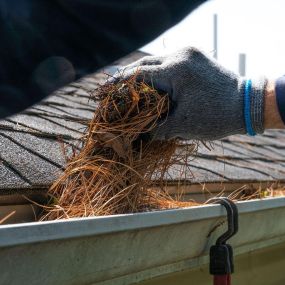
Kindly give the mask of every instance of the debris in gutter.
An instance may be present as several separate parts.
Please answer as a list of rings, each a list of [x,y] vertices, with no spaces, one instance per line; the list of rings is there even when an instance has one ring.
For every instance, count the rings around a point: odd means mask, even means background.
[[[183,201],[178,198],[174,198],[166,191],[168,170],[173,165],[185,165],[185,172],[188,165],[188,161],[197,150],[197,142],[190,143],[182,148],[180,140],[158,141],[151,140],[149,134],[158,124],[166,118],[169,110],[170,102],[168,94],[162,94],[144,82],[136,82],[136,75],[128,80],[122,80],[118,82],[102,86],[93,93],[92,99],[100,102],[98,106],[84,136],[84,144],[81,150],[74,155],[68,163],[64,172],[49,190],[50,203],[43,208],[40,220],[48,220],[129,213],[148,211],[198,205],[195,201]]]

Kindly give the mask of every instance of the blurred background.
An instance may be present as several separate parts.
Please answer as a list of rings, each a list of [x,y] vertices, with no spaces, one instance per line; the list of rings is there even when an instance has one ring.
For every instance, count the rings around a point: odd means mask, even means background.
[[[285,0],[212,0],[202,5],[180,23],[163,34],[152,42],[142,48],[143,51],[157,55],[166,54],[186,46],[193,46],[201,49],[216,58],[222,65],[235,72],[248,77],[255,77],[261,75],[265,75],[270,78],[274,78],[285,74],[285,39],[284,35],[285,19]]]

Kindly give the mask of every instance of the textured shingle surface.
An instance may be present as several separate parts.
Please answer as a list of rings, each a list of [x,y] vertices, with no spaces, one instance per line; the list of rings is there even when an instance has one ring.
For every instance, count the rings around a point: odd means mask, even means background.
[[[85,128],[87,123],[92,117],[93,111],[96,107],[96,103],[89,100],[89,92],[96,88],[100,83],[104,82],[104,73],[98,73],[89,76],[58,91],[44,101],[20,114],[8,119],[0,121],[0,194],[15,193],[22,193],[34,191],[45,191],[58,175],[65,163],[65,155],[63,149],[64,144],[76,144]],[[201,145],[196,159],[190,162],[190,171],[182,176],[180,167],[174,167],[167,179],[174,181],[184,177],[191,183],[252,182],[258,182],[283,181],[285,176],[285,131],[270,131],[263,135],[254,138],[245,136],[233,136],[223,140],[212,143],[211,151]],[[137,53],[122,61],[125,64],[140,57],[142,53]]]

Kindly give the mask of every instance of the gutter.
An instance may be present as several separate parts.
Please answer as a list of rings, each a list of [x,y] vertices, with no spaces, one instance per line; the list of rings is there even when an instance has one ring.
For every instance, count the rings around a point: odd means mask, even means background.
[[[19,245],[34,243],[76,238],[81,238],[91,236],[136,230],[140,230],[149,228],[193,222],[208,219],[214,219],[226,217],[226,212],[221,205],[203,205],[186,208],[130,214],[115,215],[84,218],[77,218],[66,220],[62,220],[39,222],[33,222],[0,226],[0,247]],[[282,208],[285,212],[285,197],[277,197],[273,198],[259,199],[247,201],[237,202],[239,214],[253,213],[259,211]]]
[[[62,285],[83,284],[130,284],[156,277],[197,267],[208,263],[208,249],[225,229],[225,226],[219,226],[208,236],[212,229],[224,219],[227,214],[221,205],[206,205],[195,207],[162,211],[132,214],[85,218],[55,221],[7,225],[0,226],[0,267],[4,273],[0,280],[0,284],[22,284],[23,279],[28,284],[58,284]],[[285,217],[285,197],[237,202],[240,218],[240,228],[238,234],[230,240],[236,254],[248,253],[258,249],[285,242],[285,220],[280,217]],[[17,267],[17,274],[13,273]]]

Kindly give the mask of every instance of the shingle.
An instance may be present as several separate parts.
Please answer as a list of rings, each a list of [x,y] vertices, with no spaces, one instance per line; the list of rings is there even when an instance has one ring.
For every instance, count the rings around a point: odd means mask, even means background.
[[[74,109],[78,108],[81,109],[85,109],[90,110],[92,109],[91,105],[89,108],[84,105],[81,104],[77,102],[69,100],[67,100],[64,98],[60,96],[50,96],[52,97],[48,97],[45,101],[43,101],[41,105],[51,105],[58,106],[69,107]]]
[[[96,108],[97,104],[94,100],[90,98],[90,95],[88,95],[88,97],[76,95],[78,94],[76,93],[72,95],[60,94],[59,94],[61,98],[63,98],[65,100],[69,100],[75,102],[79,104],[84,108],[84,107],[90,109]]]
[[[170,168],[169,172],[165,177],[169,184],[171,184],[171,181],[177,183],[177,181],[187,181],[187,183],[200,183],[217,182],[221,182],[228,181],[226,178],[222,177],[213,171],[211,171],[201,166],[197,167],[193,165],[191,165],[185,176],[185,173],[181,174],[181,166],[174,166]]]
[[[10,131],[0,130],[0,135],[7,138],[22,148],[27,150],[30,152],[34,153],[38,156],[45,160],[46,160],[59,167],[64,167],[66,162],[65,155],[68,155],[64,151],[66,144],[59,138],[58,140],[45,138],[40,138],[30,134],[24,133],[15,133]]]
[[[60,172],[60,168],[32,153],[17,144],[6,138],[0,135],[0,158],[18,173],[21,178],[30,184],[34,186],[47,186],[51,184]]]
[[[245,166],[237,165],[236,163],[232,163],[230,160],[226,160],[220,159],[222,160],[209,159],[197,158],[192,161],[192,165],[198,168],[201,168],[220,176],[221,178],[226,179],[232,181],[247,181],[245,180],[252,181],[260,181],[258,180],[264,181],[273,179],[270,173],[265,171],[267,170],[261,171],[257,170],[254,166],[253,168],[249,162]],[[237,162],[234,159],[233,162]]]
[[[29,188],[31,187],[31,184],[30,184],[22,178],[6,164],[0,159],[0,181],[1,181],[0,185],[0,189],[5,189],[5,193],[10,191],[8,190],[10,189]],[[4,194],[4,191],[2,190],[1,190],[1,194]]]
[[[266,179],[259,178],[259,179],[256,178],[257,174],[256,173],[254,177],[256,181],[263,180],[261,181],[270,180],[280,180],[284,179],[285,171],[285,163],[283,164],[279,162],[269,161],[263,161],[255,159],[250,159],[246,160],[226,160],[226,163],[236,166],[247,171],[248,170],[252,170],[261,174],[261,175],[265,175],[269,177]]]
[[[54,117],[65,118],[63,119],[73,121],[77,122],[89,120],[93,117],[94,112],[84,110],[76,109],[71,109],[67,107],[58,106],[58,107],[40,105],[35,107],[34,107],[25,112],[24,114],[28,114],[30,115],[34,114],[35,116],[39,116]]]
[[[259,159],[276,160],[280,159],[283,155],[285,161],[284,153],[285,155],[285,150],[279,149],[275,146],[257,145],[245,144],[237,142],[226,142],[228,141],[218,142],[218,141],[212,144],[213,148],[210,150],[203,146],[199,147],[198,155],[210,157],[214,159],[217,157],[227,157],[235,159],[235,158],[244,159],[252,158]]]
[[[236,142],[243,144],[260,145],[271,145],[276,146],[285,147],[285,141],[284,139],[280,139],[277,137],[276,139],[272,139],[271,137],[264,135],[260,135],[253,137],[248,136],[244,135],[234,135],[236,136],[231,136],[223,141]],[[282,134],[282,131],[280,131],[280,134]],[[270,132],[267,132],[267,134],[270,134]]]
[[[35,116],[30,116],[22,114],[20,114],[15,116],[10,120],[12,120],[16,123],[22,124],[24,126],[31,129],[50,134],[53,134],[58,136],[65,135],[69,136],[73,138],[78,138],[81,136],[83,125],[70,122],[67,122],[63,120],[58,120],[52,119],[50,118],[49,120],[45,119]],[[57,123],[53,122],[53,120],[57,121]]]

